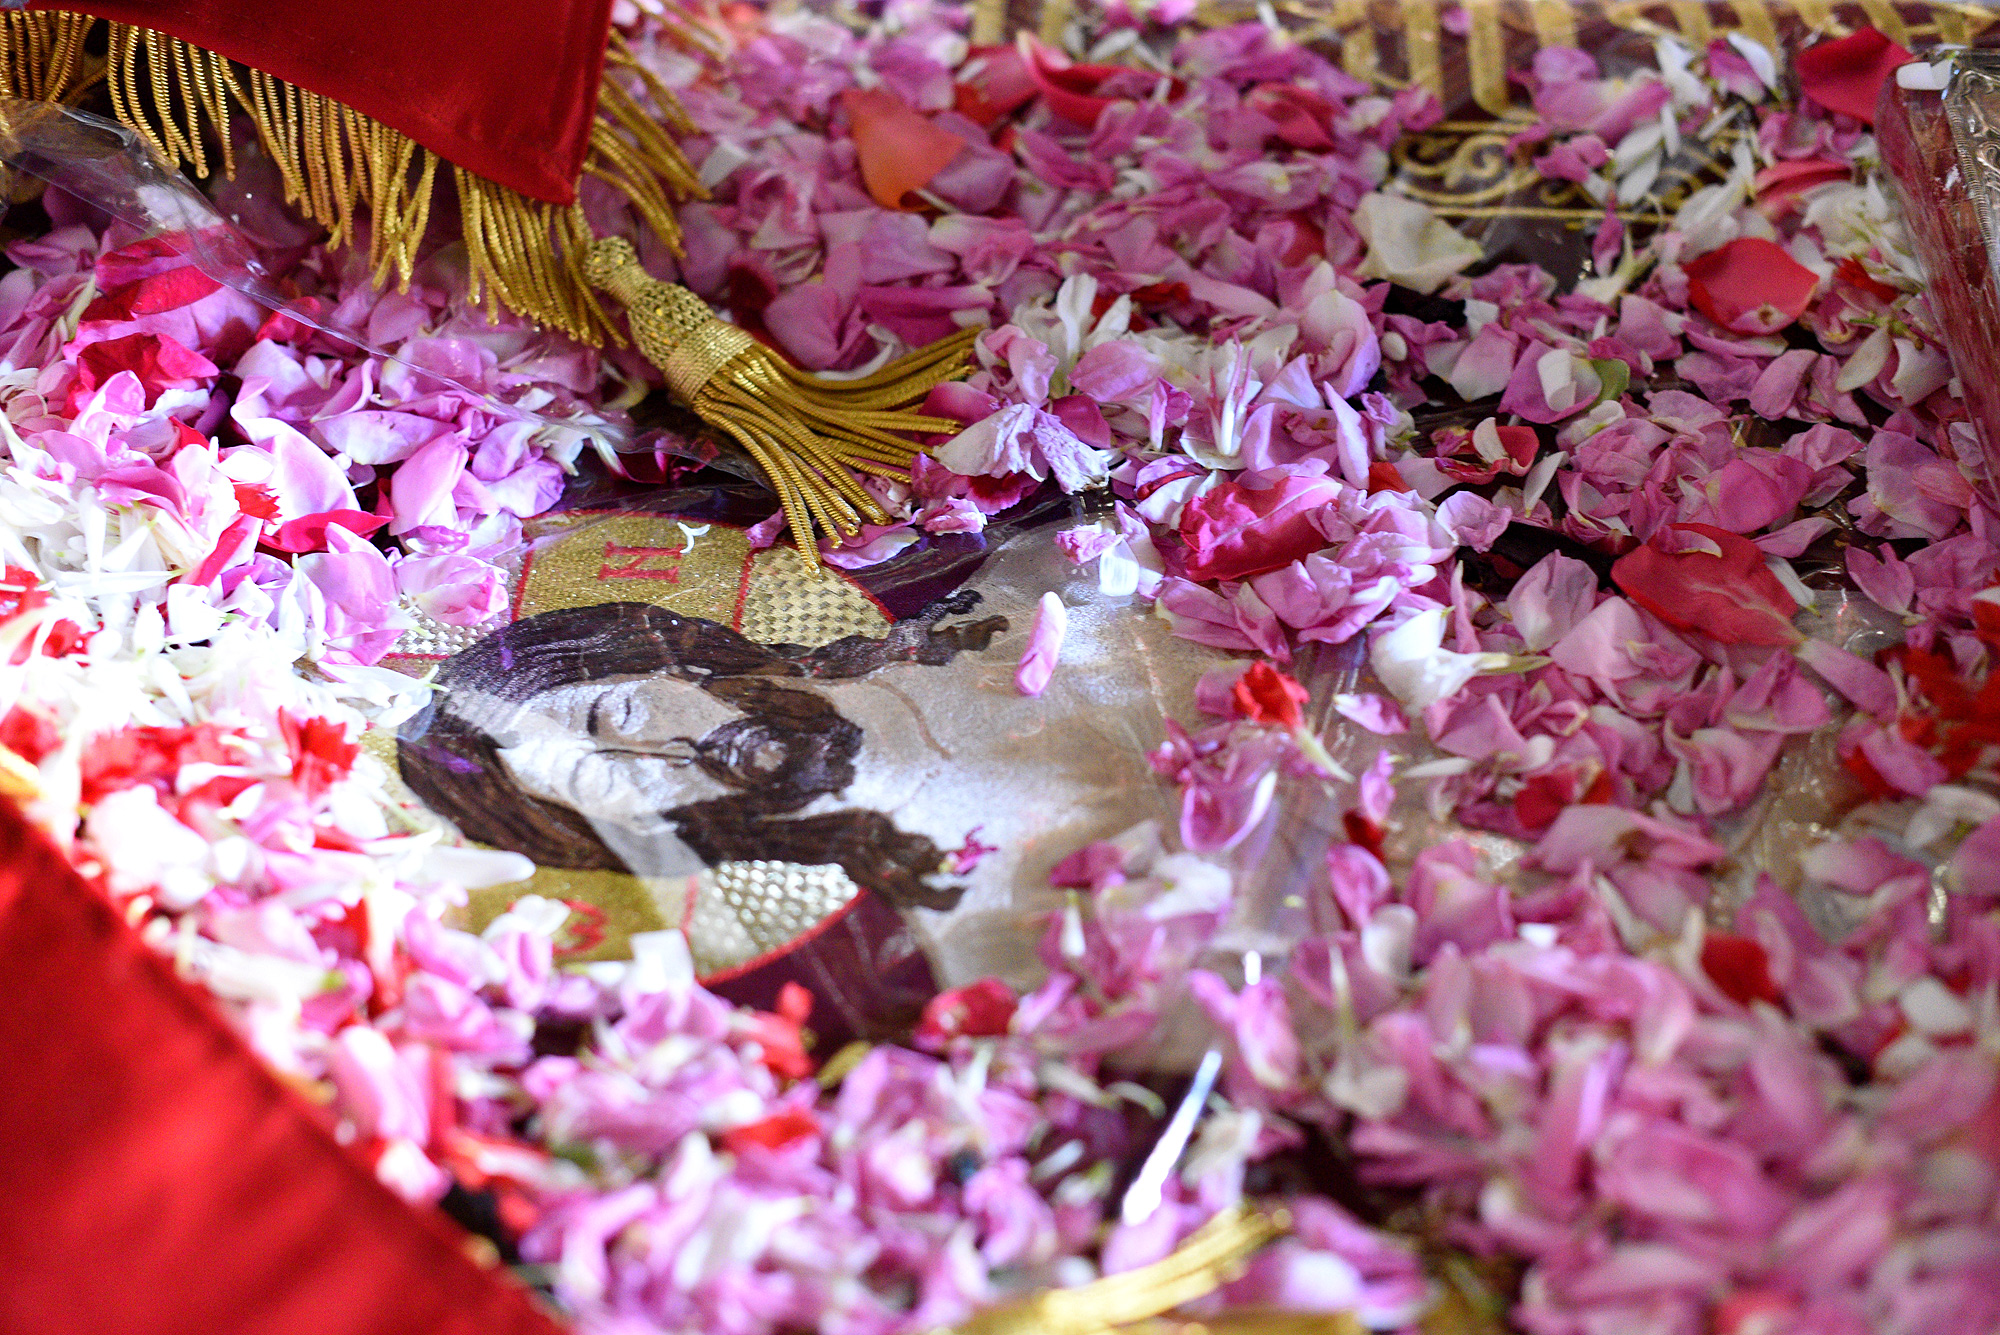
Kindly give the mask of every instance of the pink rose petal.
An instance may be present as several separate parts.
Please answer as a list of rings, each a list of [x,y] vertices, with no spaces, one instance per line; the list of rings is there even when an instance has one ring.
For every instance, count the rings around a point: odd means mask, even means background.
[[[1017,688],[1022,695],[1039,697],[1047,687],[1058,660],[1068,621],[1067,609],[1058,594],[1050,592],[1043,595],[1035,612],[1027,644],[1019,663],[1015,678]]]

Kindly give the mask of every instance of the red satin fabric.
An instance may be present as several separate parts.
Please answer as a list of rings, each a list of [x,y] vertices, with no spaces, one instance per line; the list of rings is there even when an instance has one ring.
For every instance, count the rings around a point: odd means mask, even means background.
[[[8,804],[0,801],[0,1333],[36,1335],[558,1335],[522,1289],[468,1260],[449,1221],[406,1206],[335,1142],[303,1101],[277,1082],[227,1025],[208,998],[178,977]]]
[[[33,0],[29,7],[83,12],[165,32],[349,105],[410,137],[454,164],[534,198],[565,204],[573,200],[591,129],[609,30],[610,0],[486,0],[472,5],[439,0],[102,0]]]

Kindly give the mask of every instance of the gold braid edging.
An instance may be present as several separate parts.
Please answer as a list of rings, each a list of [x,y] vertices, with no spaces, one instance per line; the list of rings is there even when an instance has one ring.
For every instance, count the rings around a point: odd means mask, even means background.
[[[1716,36],[1736,32],[1775,50],[1785,33],[1842,36],[1867,23],[1905,46],[1967,43],[1991,26],[2000,11],[1972,0],[1630,0],[1310,0],[1199,0],[1194,22],[1209,27],[1255,19],[1268,12],[1299,40],[1335,49],[1346,72],[1382,87],[1425,86],[1450,101],[1462,90],[1488,115],[1504,119],[1528,115],[1523,93],[1507,77],[1535,47],[1576,44],[1580,25],[1600,18],[1617,27],[1655,37],[1670,37],[1700,49]],[[1042,0],[1044,17],[1069,14],[1069,0]],[[1456,10],[1453,25],[1442,20]]]
[[[226,176],[235,170],[230,134],[232,108],[250,117],[281,178],[286,201],[328,229],[333,245],[357,244],[364,233],[374,282],[407,288],[430,224],[433,197],[447,168],[460,199],[472,297],[494,313],[504,306],[591,344],[623,341],[615,324],[583,280],[582,266],[592,238],[580,208],[536,200],[452,166],[402,134],[333,99],[231,63],[221,55],[154,30],[106,21],[106,57],[87,56],[83,45],[100,19],[68,11],[12,11],[0,16],[0,94],[39,101],[66,102],[105,81],[114,117],[138,134],[161,161],[205,177],[218,164]],[[672,135],[689,129],[684,110],[613,31],[583,171],[623,194],[642,223],[677,251],[680,238],[671,200],[706,194]],[[211,162],[209,133],[220,147],[220,163]]]

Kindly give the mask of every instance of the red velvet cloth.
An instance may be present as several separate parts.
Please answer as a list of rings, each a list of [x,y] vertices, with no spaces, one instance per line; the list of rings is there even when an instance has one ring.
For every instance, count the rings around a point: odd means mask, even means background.
[[[306,1103],[276,1080],[231,1030],[208,997],[184,982],[10,805],[0,801],[0,1320],[6,1335],[403,1335],[558,1335],[512,1279],[480,1269],[460,1249],[461,1234],[438,1214],[408,1208],[337,1144]]]
[[[531,197],[564,204],[573,201],[595,111],[608,34],[611,0],[485,0],[473,5],[442,0],[319,0],[34,0],[30,8],[82,12],[164,32],[340,101],[401,132],[455,164]]]

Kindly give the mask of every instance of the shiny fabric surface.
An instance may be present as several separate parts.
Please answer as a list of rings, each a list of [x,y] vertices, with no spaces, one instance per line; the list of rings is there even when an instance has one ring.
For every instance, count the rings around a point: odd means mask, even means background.
[[[182,980],[9,804],[0,801],[0,971],[6,979],[0,1025],[0,1332],[84,1335],[372,1335],[420,1331],[435,1335],[555,1335],[556,1328],[512,1281],[476,1266],[461,1249],[462,1236],[440,1213],[408,1208],[341,1147],[304,1101],[281,1084],[227,1025],[206,993]]]

